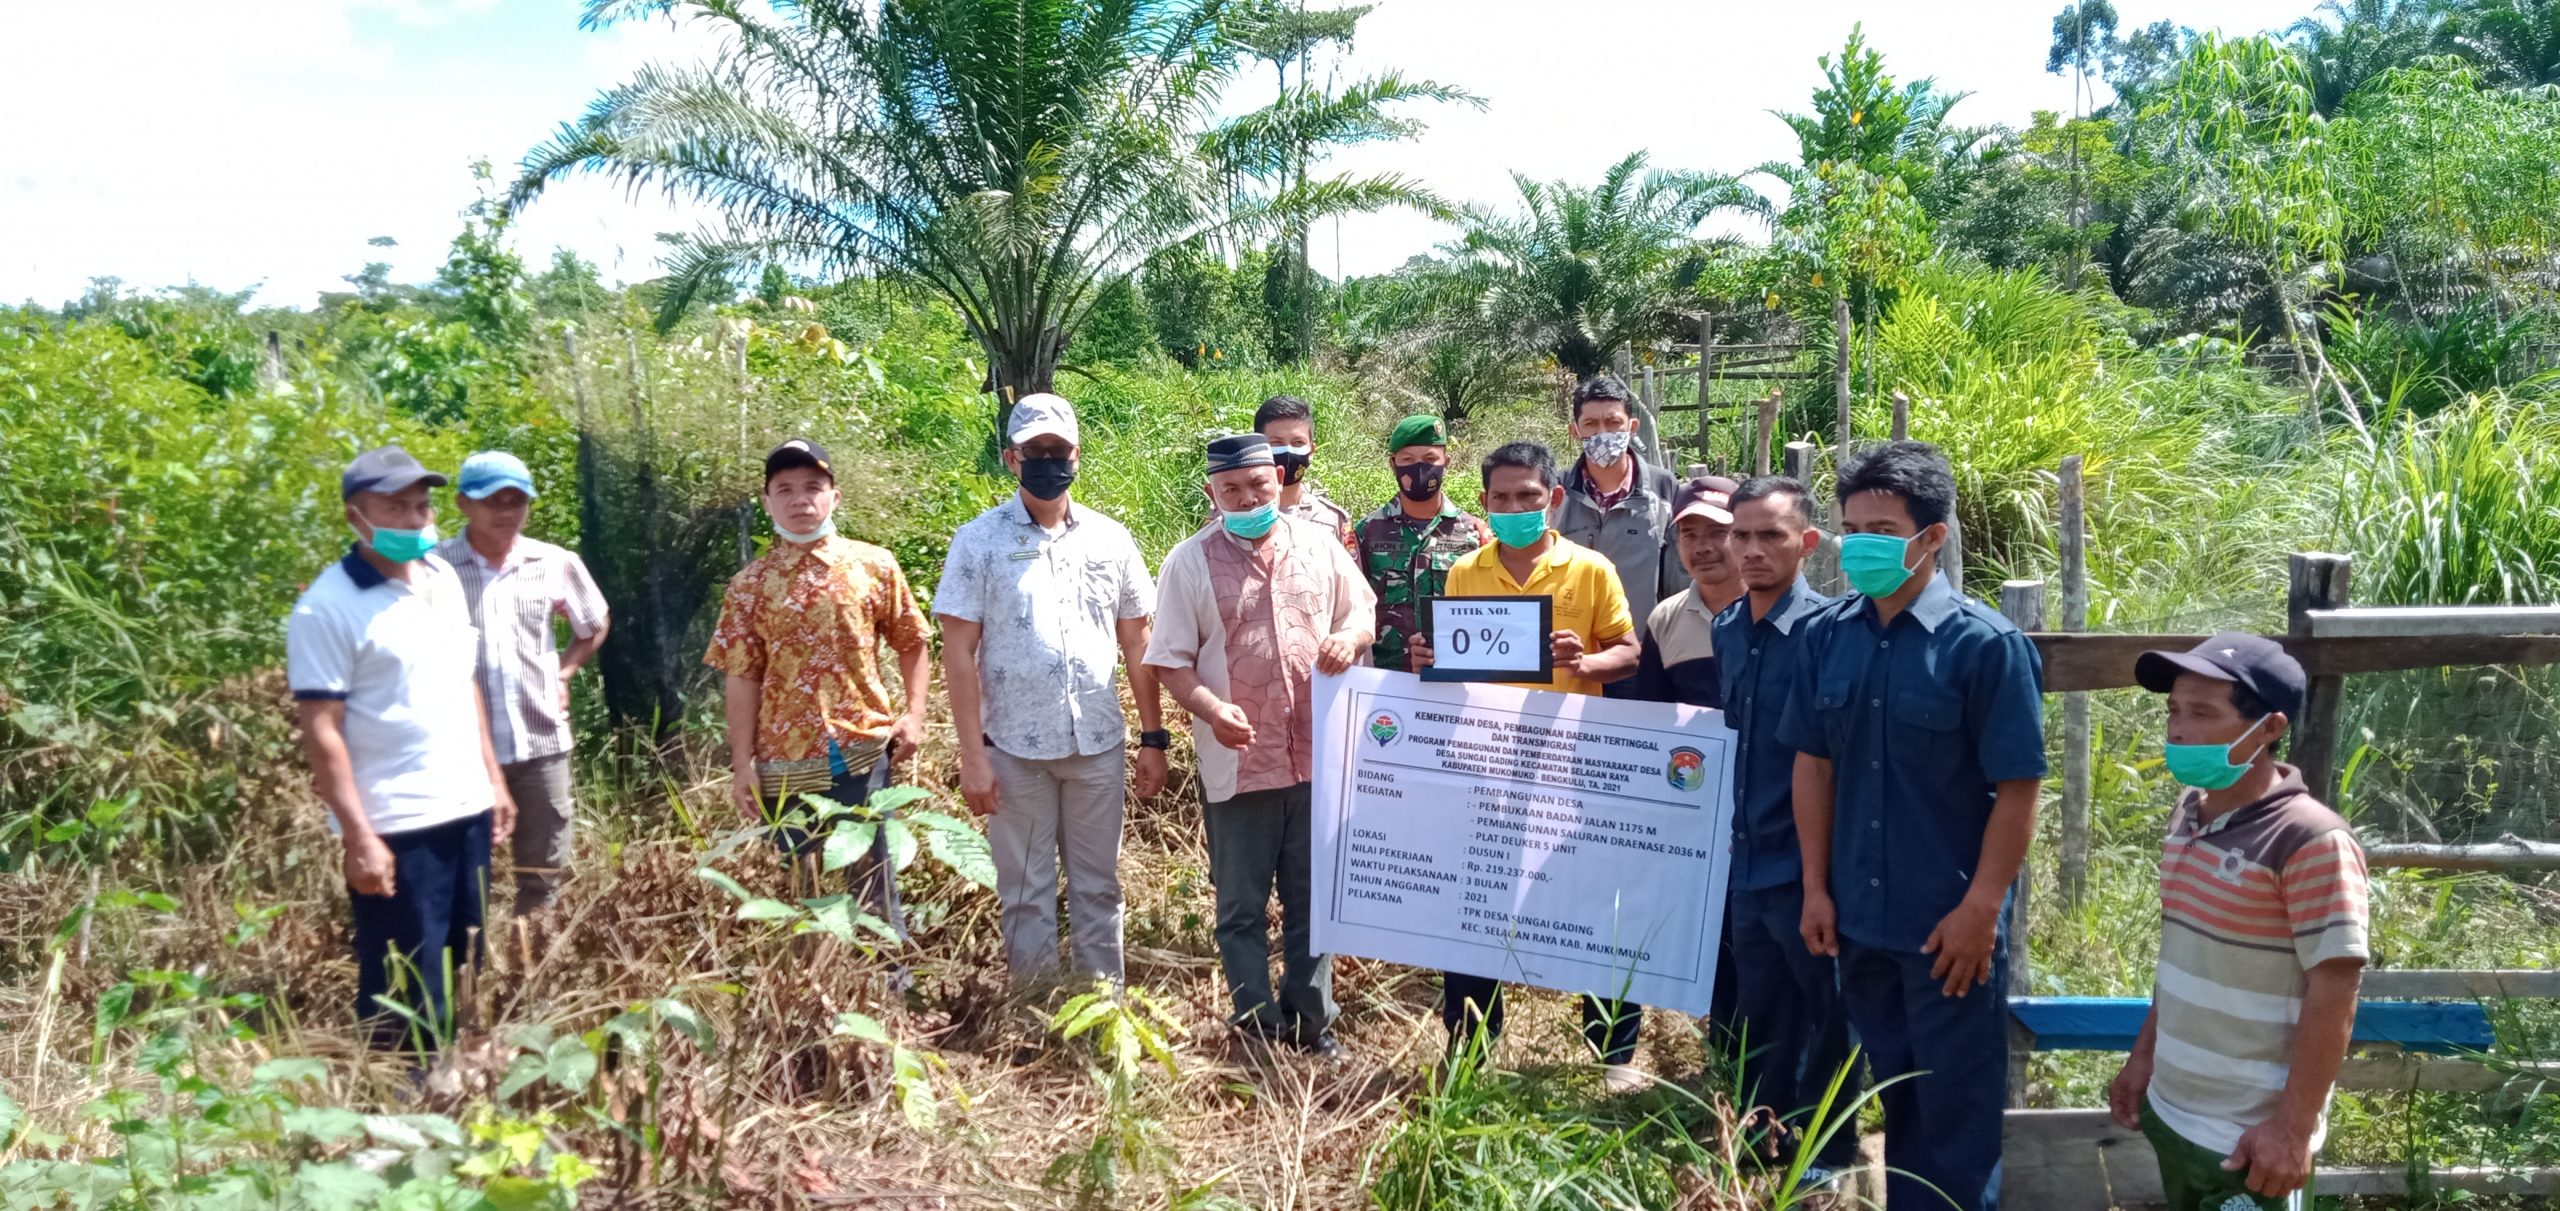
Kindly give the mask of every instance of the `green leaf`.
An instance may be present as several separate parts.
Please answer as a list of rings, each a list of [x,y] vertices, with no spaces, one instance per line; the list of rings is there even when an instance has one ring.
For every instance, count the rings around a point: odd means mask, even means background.
[[[362,1120],[364,1129],[376,1141],[389,1146],[413,1150],[426,1147],[429,1139],[419,1128],[404,1121],[402,1116],[380,1115],[365,1115]]]
[[[15,1138],[26,1117],[24,1110],[8,1096],[5,1090],[0,1090],[0,1151],[5,1151]]]
[[[582,1093],[598,1071],[596,1055],[583,1038],[567,1036],[557,1041],[548,1052],[548,1078],[552,1084],[573,1094]]]
[[[538,1211],[553,1205],[553,1187],[547,1182],[531,1178],[514,1176],[498,1176],[487,1179],[481,1193],[497,1211]]]
[[[868,942],[856,931],[866,931],[884,940],[896,942],[896,934],[884,921],[862,909],[849,895],[835,895],[810,902],[811,912],[808,928],[853,945],[867,946]]]
[[[176,913],[180,907],[178,901],[172,897],[162,893],[145,891],[137,894],[138,901],[143,905],[162,913]]]
[[[411,1114],[397,1116],[399,1121],[437,1143],[451,1147],[461,1147],[468,1137],[462,1127],[447,1116],[435,1114]]]
[[[871,1016],[853,1011],[846,1011],[838,1014],[835,1021],[835,1033],[840,1036],[883,1046],[892,1046],[892,1039],[881,1024]]]
[[[924,835],[926,843],[936,859],[964,878],[990,890],[997,887],[997,874],[986,837],[974,828],[957,821],[950,821],[949,826],[933,824],[920,815],[915,822],[927,825]]]
[[[884,789],[872,795],[866,805],[873,813],[885,816],[908,804],[931,798],[931,791],[913,786],[898,786]]]
[[[322,1082],[326,1080],[329,1070],[326,1061],[307,1057],[281,1057],[268,1060],[257,1065],[252,1074],[255,1081],[270,1085],[282,1085],[303,1081]]]
[[[338,1107],[324,1106],[295,1106],[284,1111],[280,1117],[281,1125],[286,1132],[302,1135],[324,1145],[335,1144],[358,1138],[366,1134],[365,1116]]]
[[[688,1037],[708,1055],[714,1051],[715,1041],[711,1030],[696,1011],[683,1001],[674,997],[665,997],[652,1002],[652,1007],[659,1020]]]
[[[516,1057],[509,1067],[507,1075],[495,1091],[495,1097],[502,1101],[513,1098],[523,1090],[542,1080],[545,1075],[547,1067],[544,1057],[533,1054],[523,1054]]]
[[[857,825],[839,826],[827,836],[823,849],[822,871],[829,873],[842,869],[860,858],[871,842],[871,833],[875,826],[868,822]]]
[[[889,819],[881,821],[879,825],[887,839],[892,871],[903,871],[912,861],[918,850],[918,841],[913,830],[904,820]]]
[[[755,898],[750,892],[733,878],[722,872],[708,867],[698,867],[695,872],[698,878],[713,885],[734,897],[743,900]]]
[[[740,907],[736,915],[741,920],[755,921],[770,920],[793,920],[803,916],[803,909],[774,899],[758,897],[750,899]]]
[[[389,1190],[389,1184],[381,1177],[346,1163],[303,1164],[294,1174],[293,1189],[301,1205],[313,1211],[351,1211],[371,1205]]]

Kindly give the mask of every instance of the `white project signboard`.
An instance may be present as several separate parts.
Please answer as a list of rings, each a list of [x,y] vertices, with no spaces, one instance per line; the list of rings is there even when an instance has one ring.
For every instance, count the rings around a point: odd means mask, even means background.
[[[1314,949],[1590,993],[1704,1015],[1713,983],[1730,854],[1734,736],[1718,711],[1477,683],[1426,683],[1408,673],[1357,668],[1315,679],[1313,830]]]

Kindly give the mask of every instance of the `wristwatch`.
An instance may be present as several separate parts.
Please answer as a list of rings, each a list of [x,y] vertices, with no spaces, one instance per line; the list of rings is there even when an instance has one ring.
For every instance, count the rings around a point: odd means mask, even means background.
[[[1171,731],[1166,729],[1140,731],[1138,743],[1140,747],[1161,750],[1168,750],[1171,742]]]

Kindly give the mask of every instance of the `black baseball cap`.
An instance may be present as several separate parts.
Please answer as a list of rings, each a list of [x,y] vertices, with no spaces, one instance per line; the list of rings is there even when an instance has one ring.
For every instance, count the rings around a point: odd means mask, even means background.
[[[2135,670],[2137,681],[2146,689],[2166,694],[2181,674],[2188,673],[2240,685],[2276,711],[2297,719],[2306,687],[2306,676],[2299,662],[2277,642],[2254,634],[2218,633],[2186,652],[2150,651],[2139,656]]]
[[[780,471],[799,468],[815,468],[833,479],[830,456],[824,447],[809,439],[794,438],[779,445],[768,453],[764,461],[764,475],[767,482]]]
[[[449,481],[445,475],[426,468],[401,447],[395,445],[368,450],[358,455],[341,475],[342,501],[360,492],[395,493],[422,482],[435,487],[445,486]]]

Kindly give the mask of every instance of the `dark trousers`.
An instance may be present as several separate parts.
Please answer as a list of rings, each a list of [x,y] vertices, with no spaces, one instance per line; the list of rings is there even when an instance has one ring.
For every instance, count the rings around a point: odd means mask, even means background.
[[[395,863],[393,895],[377,896],[350,892],[359,986],[355,1004],[358,1019],[366,1024],[375,1047],[395,1050],[410,1041],[423,1049],[450,1036],[452,1017],[448,970],[481,959],[473,934],[483,926],[490,868],[492,813],[484,813],[421,829],[380,835]],[[413,1036],[413,1024],[389,1005],[402,1007],[422,1019],[424,1036]]]
[[[1453,1044],[1464,1043],[1474,1029],[1474,1020],[1481,1018],[1488,1041],[1499,1037],[1504,1027],[1503,983],[1494,978],[1444,971],[1440,1016]],[[1631,1061],[1639,1038],[1643,1006],[1621,1000],[1606,1000],[1588,993],[1579,997],[1584,1038],[1604,1063],[1621,1064]]]
[[[1819,1131],[1809,1115],[1850,1053],[1847,1011],[1840,992],[1837,960],[1809,952],[1801,936],[1802,883],[1790,882],[1775,888],[1732,891],[1726,916],[1731,963],[1719,977],[1719,987],[1731,986],[1737,1004],[1730,1022],[1745,1049],[1741,1064],[1745,1104],[1766,1106],[1796,1129]],[[1814,1164],[1835,1170],[1854,1163],[1858,1139],[1852,1122],[1836,1132],[1817,1154]],[[1836,1115],[1854,1099],[1859,1089],[1854,1076],[1845,1082],[1832,1111]]]
[[[902,944],[909,939],[885,830],[875,830],[870,849],[847,867],[848,890],[889,927]],[[884,756],[866,771],[831,777],[823,790],[795,785],[774,796],[769,808],[771,818],[779,820],[797,811],[812,817],[816,810],[802,801],[802,792],[817,793],[838,804],[854,806],[866,805],[874,793],[890,785],[890,761]],[[774,844],[783,852],[794,857],[815,852],[822,846],[825,834],[814,835],[800,827],[780,824],[773,830]],[[903,977],[903,967],[893,970],[893,979]]]
[[[1238,1025],[1309,1044],[1329,1030],[1338,1011],[1330,991],[1331,959],[1312,953],[1311,793],[1308,783],[1242,794],[1204,806],[1207,844],[1216,902],[1215,934]],[[1276,883],[1283,914],[1283,980],[1275,997],[1270,977],[1267,913]]]
[[[1956,1211],[1997,1211],[2007,1080],[2008,1013],[2006,945],[1995,952],[1990,979],[1956,998],[1942,995],[1943,981],[1930,976],[1933,955],[1865,946],[1843,937],[1839,962],[1841,986],[1851,1023],[1869,1059],[1886,1122],[1887,1205],[1893,1207],[1946,1207],[1950,1199]]]

